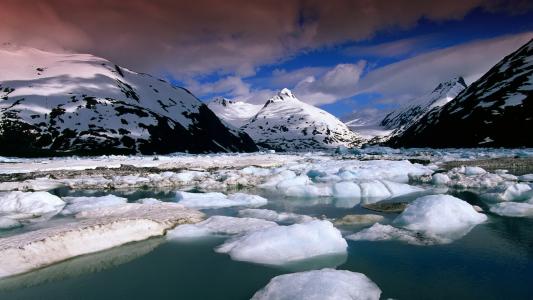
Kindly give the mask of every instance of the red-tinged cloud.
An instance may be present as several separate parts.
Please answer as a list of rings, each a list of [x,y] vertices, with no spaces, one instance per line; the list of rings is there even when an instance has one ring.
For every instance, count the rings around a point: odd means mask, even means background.
[[[522,11],[530,8],[530,1],[468,0],[443,1],[407,0],[386,1],[382,0],[334,0],[330,1],[308,0],[293,1],[279,0],[262,1],[230,0],[223,1],[213,0],[180,1],[162,0],[132,0],[128,1],[110,0],[43,0],[35,1],[13,0],[0,0],[0,41],[48,49],[65,49],[69,51],[92,53],[136,70],[150,72],[165,70],[180,78],[188,78],[214,72],[233,74],[246,77],[253,74],[259,66],[275,63],[289,58],[298,52],[371,37],[378,31],[412,27],[422,18],[435,21],[459,19],[478,6],[491,11]]]

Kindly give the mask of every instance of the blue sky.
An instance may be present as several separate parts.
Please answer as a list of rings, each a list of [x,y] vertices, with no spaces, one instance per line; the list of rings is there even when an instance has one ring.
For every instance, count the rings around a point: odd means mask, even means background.
[[[389,29],[378,32],[372,37],[364,40],[348,42],[312,49],[304,49],[275,63],[260,65],[255,68],[255,73],[250,76],[239,76],[230,72],[216,72],[200,75],[193,80],[176,80],[172,74],[165,74],[174,84],[188,87],[202,99],[206,101],[219,96],[257,103],[265,102],[269,94],[284,87],[291,88],[301,100],[321,107],[335,115],[342,116],[359,109],[370,108],[393,108],[426,91],[430,91],[437,84],[434,80],[427,83],[420,83],[421,89],[406,95],[404,90],[395,93],[393,84],[385,95],[378,89],[360,93],[356,87],[358,83],[375,70],[417,57],[423,54],[445,49],[453,50],[457,46],[479,42],[494,43],[501,43],[502,39],[511,39],[498,48],[485,53],[479,53],[480,59],[483,63],[471,70],[458,67],[455,75],[464,76],[469,81],[474,79],[505,55],[509,53],[530,37],[527,33],[533,31],[533,13],[511,14],[504,12],[488,12],[478,8],[459,19],[443,21],[431,21],[422,17],[413,25],[406,29]],[[320,99],[321,93],[315,97],[310,95],[321,90],[313,87],[312,92],[296,88],[298,80],[306,76],[313,76],[317,79],[340,64],[359,64],[363,65],[358,79],[353,81],[354,90],[333,95],[323,103]],[[302,72],[301,77],[295,76],[294,81],[284,80],[282,75]],[[445,70],[440,78],[445,79],[448,73],[452,77],[454,70]],[[238,91],[240,85],[247,85],[248,91]],[[220,84],[219,88],[205,89],[205,87]],[[433,72],[441,72],[437,63]],[[470,57],[461,58],[459,54],[459,59],[469,60]],[[413,80],[423,80],[423,78],[413,78]],[[379,101],[389,97],[389,101]],[[485,45],[476,45],[482,49]],[[385,72],[384,76],[392,74]]]

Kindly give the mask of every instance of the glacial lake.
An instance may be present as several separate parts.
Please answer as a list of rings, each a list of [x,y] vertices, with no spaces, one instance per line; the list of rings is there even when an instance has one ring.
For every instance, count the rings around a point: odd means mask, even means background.
[[[396,241],[348,241],[348,256],[324,257],[287,267],[275,267],[231,260],[228,255],[216,253],[213,249],[224,241],[223,237],[204,238],[188,241],[169,241],[164,238],[156,238],[73,259],[29,273],[0,280],[0,299],[203,299],[248,299],[277,275],[303,270],[330,267],[364,273],[381,288],[383,299],[531,299],[533,278],[533,219],[502,217],[489,213],[489,221],[477,226],[464,237],[449,244],[426,246],[418,246]],[[350,200],[336,200],[331,198],[309,199],[294,199],[282,198],[256,191],[249,191],[269,198],[269,204],[261,208],[292,212],[317,217],[338,218],[348,214],[376,213],[357,206],[351,207]],[[148,197],[153,197],[167,201],[173,200],[173,193],[144,190],[125,192],[79,192],[71,193],[65,190],[57,190],[57,195],[103,195],[111,193],[133,200]],[[477,205],[482,204],[474,194],[466,192],[452,192],[451,194]],[[239,208],[204,210],[209,215],[236,215]],[[345,226],[339,228],[345,235],[361,230],[364,226]],[[386,224],[398,214],[384,214]],[[411,196],[398,199],[408,201],[417,197]]]

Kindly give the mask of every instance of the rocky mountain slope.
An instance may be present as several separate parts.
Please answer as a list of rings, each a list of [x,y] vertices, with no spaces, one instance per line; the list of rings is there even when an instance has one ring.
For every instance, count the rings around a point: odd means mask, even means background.
[[[388,145],[399,147],[432,147],[436,148],[453,147],[533,147],[533,141],[533,82],[533,39],[513,53],[504,58],[479,79],[458,95],[454,100],[439,108],[434,109],[411,125],[400,135],[391,138]]]
[[[101,58],[86,54],[51,53],[35,49],[9,46],[0,48],[0,142],[0,155],[10,155],[19,156],[85,154],[89,155],[119,153],[127,154],[138,153],[146,154],[185,151],[191,152],[252,151],[258,149],[246,134],[225,126],[209,108],[188,91],[146,74],[136,73]]]
[[[360,145],[363,140],[359,135],[353,132],[343,123],[332,115],[318,108],[300,101],[287,89],[283,89],[275,96],[267,101],[261,110],[246,124],[241,128],[251,136],[258,146],[266,148],[285,151],[290,150],[321,149],[329,149],[341,146],[348,147],[355,147]]]
[[[246,124],[263,106],[239,101],[233,101],[223,98],[218,98],[208,103],[208,107],[222,120],[238,128]]]

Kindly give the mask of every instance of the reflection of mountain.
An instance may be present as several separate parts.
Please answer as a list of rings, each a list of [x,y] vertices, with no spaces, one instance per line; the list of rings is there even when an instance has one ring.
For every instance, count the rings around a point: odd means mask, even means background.
[[[0,290],[4,291],[23,288],[66,279],[81,276],[85,274],[100,272],[132,261],[151,252],[165,240],[164,238],[154,238],[145,241],[137,242],[114,248],[104,251],[75,258],[31,272],[16,276],[0,279]]]

